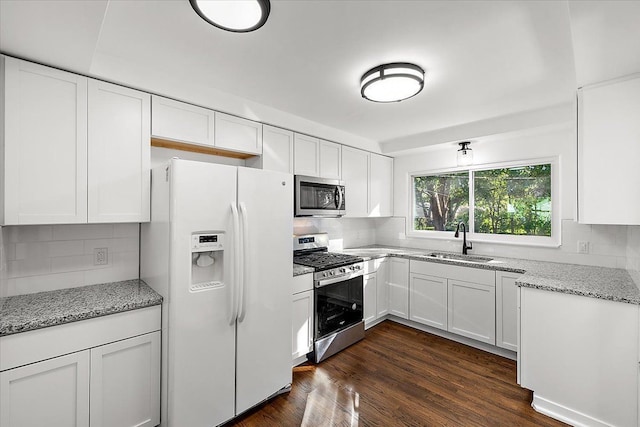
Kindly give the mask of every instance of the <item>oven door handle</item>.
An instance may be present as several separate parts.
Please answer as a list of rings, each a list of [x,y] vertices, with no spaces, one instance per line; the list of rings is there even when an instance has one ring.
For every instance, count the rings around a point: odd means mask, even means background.
[[[315,288],[318,288],[333,284],[340,282],[346,281],[351,279],[359,277],[364,276],[363,272],[362,271],[358,271],[358,272],[351,274],[353,275],[335,277],[333,278],[329,278],[316,281],[315,286]]]

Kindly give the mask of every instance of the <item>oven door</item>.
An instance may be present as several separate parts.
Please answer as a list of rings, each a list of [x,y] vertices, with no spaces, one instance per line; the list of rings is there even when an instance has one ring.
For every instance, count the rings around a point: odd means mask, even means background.
[[[295,216],[311,216],[338,217],[345,214],[345,187],[343,181],[296,175],[295,178]]]
[[[356,277],[323,286],[314,288],[315,322],[315,331],[314,338],[316,340],[347,328],[363,320],[363,276],[361,275]]]

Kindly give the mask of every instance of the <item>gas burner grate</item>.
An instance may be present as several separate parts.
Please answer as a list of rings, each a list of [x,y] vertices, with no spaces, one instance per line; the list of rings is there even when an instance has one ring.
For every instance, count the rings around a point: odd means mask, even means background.
[[[337,253],[325,252],[313,252],[311,253],[294,256],[294,263],[314,268],[319,271],[348,265],[364,261],[362,258],[350,255]]]

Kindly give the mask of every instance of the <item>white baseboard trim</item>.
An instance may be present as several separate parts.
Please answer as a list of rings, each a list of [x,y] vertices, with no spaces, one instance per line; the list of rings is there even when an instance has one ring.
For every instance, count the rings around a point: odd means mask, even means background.
[[[538,412],[576,427],[610,427],[612,425],[592,417],[551,401],[542,397],[537,396],[534,391],[532,403],[532,407]]]
[[[388,315],[378,320],[389,320],[426,332],[463,344],[494,354],[513,360],[517,360],[517,353],[513,351],[505,349],[489,344],[481,342],[465,337],[415,322],[392,315]]]
[[[382,322],[387,319],[387,316],[383,316],[383,317],[378,318],[368,322],[369,323],[365,323],[365,330],[366,330]]]
[[[303,355],[295,359],[293,359],[292,363],[292,367],[295,367],[307,361],[308,360],[307,355]]]

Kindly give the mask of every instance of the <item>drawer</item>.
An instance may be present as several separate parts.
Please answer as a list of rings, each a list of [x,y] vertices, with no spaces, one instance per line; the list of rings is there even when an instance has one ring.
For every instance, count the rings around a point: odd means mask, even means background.
[[[307,273],[309,274],[304,274],[293,277],[293,295],[301,292],[308,291],[313,289],[313,273]]]

